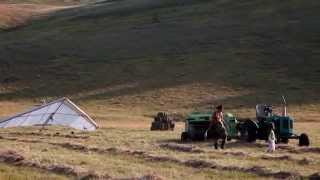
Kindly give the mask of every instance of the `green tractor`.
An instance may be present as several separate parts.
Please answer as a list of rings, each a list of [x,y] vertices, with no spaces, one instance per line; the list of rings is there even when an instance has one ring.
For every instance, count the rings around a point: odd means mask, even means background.
[[[299,146],[309,146],[310,144],[309,138],[307,134],[303,133],[299,135],[295,134],[293,129],[294,119],[286,114],[286,106],[283,107],[283,111],[282,115],[274,114],[271,105],[262,104],[258,104],[256,107],[256,116],[257,122],[249,119],[247,121],[243,122],[238,125],[238,129],[246,133],[248,143],[249,142],[253,142],[258,139],[263,140],[267,140],[271,128],[273,128],[276,136],[276,143],[288,143],[290,139],[299,139]]]
[[[270,132],[271,128],[274,128],[275,134],[277,139],[277,143],[288,143],[289,139],[299,139],[299,146],[309,146],[310,142],[307,134],[303,133],[300,135],[295,134],[293,130],[293,126],[294,120],[286,114],[286,106],[284,106],[284,111],[283,115],[279,115],[273,114],[272,110],[272,106],[263,104],[258,104],[256,107],[257,120],[245,119],[238,121],[234,115],[230,113],[225,113],[224,118],[224,124],[226,128],[228,135],[228,140],[233,139],[240,139],[245,140],[249,142],[255,142],[257,139],[262,140],[267,140]],[[212,115],[212,112],[194,112],[189,114],[185,122],[185,131],[181,135],[181,141],[194,140],[204,140],[206,137],[206,132],[209,127]]]

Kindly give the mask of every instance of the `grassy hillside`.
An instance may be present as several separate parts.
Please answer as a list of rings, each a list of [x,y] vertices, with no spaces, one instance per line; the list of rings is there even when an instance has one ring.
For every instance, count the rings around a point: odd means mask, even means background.
[[[1,95],[2,100],[24,99],[61,96],[71,96],[75,100],[86,102],[92,101],[114,106],[131,106],[152,109],[193,109],[223,102],[229,108],[238,109],[250,107],[259,102],[280,103],[280,95],[286,95],[291,105],[306,106],[318,110],[320,84],[319,37],[320,24],[318,22],[320,2],[314,0],[310,1],[288,0],[280,1],[248,0],[219,0],[209,1],[177,0],[173,1],[135,0],[123,0],[82,7],[58,12],[44,19],[35,21],[26,27],[13,30],[7,30],[0,33]]]

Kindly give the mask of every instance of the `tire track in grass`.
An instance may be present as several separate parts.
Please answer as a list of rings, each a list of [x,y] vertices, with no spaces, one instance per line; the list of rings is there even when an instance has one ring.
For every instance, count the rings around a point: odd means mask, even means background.
[[[225,151],[221,152],[214,152],[217,153],[225,155],[229,155],[237,157],[248,157],[261,159],[266,160],[283,160],[295,162],[301,165],[306,165],[311,164],[315,161],[306,158],[300,159],[293,158],[293,157],[288,155],[276,156],[265,155],[261,156],[253,156],[248,153],[241,152],[237,152],[231,151],[233,152],[228,151]],[[164,144],[160,144],[159,147],[161,148],[168,149],[174,151],[178,151],[188,153],[204,153],[208,152],[206,151],[194,146],[184,145],[172,143],[168,143]],[[305,151],[307,150],[302,150]]]
[[[89,171],[84,169],[80,169],[69,165],[61,164],[57,164],[45,165],[29,160],[25,159],[25,157],[15,151],[10,150],[6,150],[4,151],[0,151],[0,161],[1,163],[5,163],[14,166],[20,166],[38,169],[58,174],[75,177],[82,180],[89,179],[96,179],[117,180],[161,180],[162,178],[158,176],[154,175],[146,175],[139,177],[120,178],[112,177],[106,174],[104,175],[100,175],[93,171]]]
[[[297,148],[289,146],[278,145],[277,148],[280,149],[285,150],[291,153],[299,154],[304,153],[315,153],[319,154],[320,152],[320,147],[299,147]]]
[[[107,179],[111,177],[107,175],[102,176],[98,176],[98,175],[92,172],[86,172],[82,170],[77,169],[71,166],[60,164],[44,165],[37,162],[34,162],[30,160],[24,159],[26,158],[15,151],[10,150],[6,150],[1,152],[0,153],[0,162],[9,164],[15,166],[20,166],[27,167],[44,170],[50,172],[70,176],[82,178],[88,177],[99,177]]]
[[[277,178],[283,179],[290,178],[307,178],[298,173],[286,171],[273,172],[273,171],[262,166],[255,166],[247,168],[247,167],[230,166],[226,166],[220,165],[214,162],[210,162],[203,160],[197,160],[193,159],[187,160],[182,160],[168,156],[158,156],[150,154],[144,151],[134,150],[129,150],[112,147],[111,148],[107,148],[89,147],[81,144],[67,143],[46,142],[38,140],[29,140],[25,139],[9,138],[1,137],[2,139],[21,142],[30,143],[43,143],[52,145],[57,146],[71,150],[83,152],[94,152],[100,154],[108,154],[112,153],[120,155],[127,155],[132,156],[143,159],[147,161],[156,162],[168,162],[177,164],[198,169],[206,168],[219,170],[226,171],[235,171],[245,173],[249,173],[254,174],[259,176]]]
[[[203,160],[197,160],[193,159],[187,160],[182,160],[175,158],[167,156],[158,156],[150,154],[144,151],[131,150],[127,150],[116,148],[108,148],[104,149],[95,147],[90,147],[84,146],[80,144],[64,143],[50,143],[51,145],[55,145],[63,147],[71,150],[75,150],[85,152],[89,152],[89,151],[98,153],[103,154],[109,153],[113,153],[121,155],[128,155],[137,157],[142,158],[147,161],[158,162],[169,162],[181,165],[199,169],[204,168],[215,169],[225,171],[234,171],[254,174],[260,176],[278,178],[284,179],[289,178],[303,178],[303,176],[298,173],[284,171],[274,172],[262,166],[256,166],[249,168],[240,167],[236,166],[226,166],[220,165],[214,162],[210,162]]]
[[[51,137],[60,137],[65,138],[82,139],[87,139],[91,136],[81,136],[77,135],[70,133],[72,134],[62,134],[58,133],[52,134],[48,133],[32,132],[11,132],[9,133],[0,133],[3,135],[7,135],[24,136],[35,136],[40,137],[38,136]]]

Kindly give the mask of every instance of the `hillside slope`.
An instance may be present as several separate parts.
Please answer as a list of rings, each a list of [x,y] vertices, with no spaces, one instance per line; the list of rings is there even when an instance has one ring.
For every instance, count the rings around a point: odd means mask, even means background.
[[[148,0],[121,0],[104,2],[73,9],[57,12],[44,19],[35,21],[27,27],[0,32],[1,92],[1,100],[23,99],[60,96],[70,96],[79,101],[99,101],[103,104],[146,107],[152,109],[192,109],[224,102],[228,108],[243,108],[250,107],[259,102],[279,103],[279,96],[284,93],[293,105],[315,105],[315,110],[319,110],[320,70],[320,34],[319,12],[320,2],[316,0],[307,1],[287,0],[282,1],[270,0],[216,0],[212,1],[200,0],[166,0],[162,1]]]

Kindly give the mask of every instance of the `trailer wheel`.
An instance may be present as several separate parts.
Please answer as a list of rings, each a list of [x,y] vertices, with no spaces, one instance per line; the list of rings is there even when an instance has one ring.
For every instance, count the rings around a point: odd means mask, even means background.
[[[227,136],[227,141],[231,141],[233,139],[229,136]]]
[[[169,126],[170,126],[170,130],[173,131],[175,127],[175,125],[172,121]]]
[[[247,142],[255,142],[257,138],[257,128],[253,121],[249,120],[247,121],[246,122],[246,126],[245,124],[246,128],[248,137],[247,138]]]
[[[152,124],[150,130],[153,131],[157,129],[156,126],[156,122],[152,122]]]
[[[288,144],[289,140],[288,138],[281,138],[281,143],[283,143]]]
[[[299,136],[299,146],[309,146],[310,144],[309,138],[307,134],[303,133]]]
[[[189,139],[188,134],[187,132],[182,132],[181,137],[181,141],[184,142],[185,142]]]

